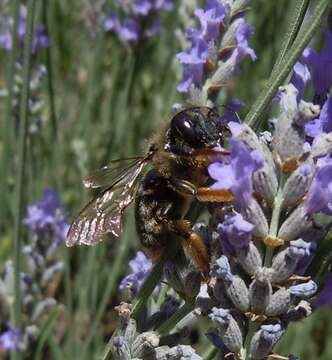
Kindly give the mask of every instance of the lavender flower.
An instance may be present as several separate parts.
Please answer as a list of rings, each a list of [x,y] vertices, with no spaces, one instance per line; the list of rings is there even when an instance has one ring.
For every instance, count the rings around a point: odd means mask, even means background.
[[[128,43],[136,43],[142,39],[151,37],[157,34],[161,31],[159,13],[163,11],[170,11],[173,6],[173,0],[135,0],[130,3],[121,1],[117,1],[117,5],[119,8],[119,12],[111,11],[109,16],[104,20],[103,25],[104,30],[113,32],[118,36],[121,41]],[[121,11],[124,15],[118,15]]]
[[[41,50],[50,46],[50,40],[48,35],[43,25],[38,25],[33,36],[33,40],[32,53],[37,54]],[[11,51],[13,42],[12,37],[12,30],[13,19],[9,19],[11,20],[7,20],[6,25],[2,30],[0,34],[0,46],[7,51]],[[21,6],[20,11],[20,15],[18,24],[17,29],[17,34],[19,43],[23,48],[23,45],[26,33],[27,19],[26,15],[27,11],[26,6]]]
[[[134,296],[136,294],[140,288],[146,277],[149,273],[152,267],[151,261],[145,256],[143,252],[138,251],[134,259],[129,262],[129,266],[133,272],[124,278],[123,278],[119,286],[120,289],[129,288]]]
[[[64,240],[68,231],[69,227],[66,221],[66,217],[61,213],[62,206],[59,195],[57,192],[50,190],[45,190],[43,196],[42,200],[33,205],[28,206],[28,212],[27,217],[23,219],[23,223],[28,226],[33,233],[37,236],[45,233],[48,229],[52,229],[55,242],[60,242]]]
[[[325,96],[329,88],[332,81],[332,60],[331,56],[332,50],[332,33],[326,29],[325,36],[325,46],[323,50],[318,54],[314,49],[310,48],[305,49],[302,56],[302,60],[308,67],[310,71],[314,89],[317,96]]]
[[[191,43],[191,48],[187,51],[178,53],[177,58],[183,66],[183,81],[178,85],[177,91],[187,93],[195,93],[199,92],[200,102],[206,102],[209,90],[216,90],[233,74],[237,71],[239,62],[248,54],[255,61],[256,56],[253,50],[249,47],[248,42],[249,37],[253,32],[253,28],[246,23],[243,17],[239,18],[231,18],[235,12],[235,4],[222,0],[208,0],[205,8],[196,9],[195,14],[200,24],[200,29],[189,28],[187,31],[187,37]],[[224,52],[232,51],[231,56],[227,60],[222,59]],[[227,30],[223,35],[221,31],[222,25],[225,26]],[[244,9],[245,5],[243,2],[242,6]],[[195,103],[200,103],[197,99]],[[192,101],[196,100],[192,97]]]
[[[22,336],[22,334],[20,330],[13,327],[9,326],[7,330],[2,333],[0,333],[0,347],[6,352],[14,352],[18,350],[19,342]]]
[[[235,198],[241,205],[246,206],[251,202],[253,189],[252,176],[254,172],[262,166],[262,156],[256,151],[250,152],[244,144],[232,138],[231,142],[232,146],[230,164],[214,163],[208,166],[209,175],[217,182],[212,185],[212,189],[224,189],[231,190]]]
[[[320,212],[324,213],[328,215],[332,215],[332,159],[328,157],[319,160],[317,164],[318,168],[314,178],[308,192],[307,198],[305,203],[307,215],[312,215],[313,213]]]
[[[252,232],[254,225],[244,219],[242,215],[238,213],[233,214],[235,215],[226,215],[224,222],[220,224],[218,228],[223,246],[225,252],[227,248],[228,249],[227,253],[231,253],[236,254],[236,249],[240,248],[247,247],[250,242],[252,238]]]

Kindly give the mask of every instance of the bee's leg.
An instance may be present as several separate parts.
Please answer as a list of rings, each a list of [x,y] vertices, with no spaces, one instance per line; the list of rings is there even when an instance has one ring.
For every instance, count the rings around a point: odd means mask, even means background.
[[[172,231],[183,238],[182,246],[187,254],[193,261],[199,270],[206,273],[209,269],[209,255],[205,244],[203,240],[199,234],[195,233],[192,229],[192,224],[189,220],[182,219],[178,220],[175,220],[171,222]]]
[[[205,202],[225,202],[232,201],[234,200],[234,196],[231,192],[231,191],[224,189],[213,189],[206,187],[198,187],[196,197],[198,201]]]

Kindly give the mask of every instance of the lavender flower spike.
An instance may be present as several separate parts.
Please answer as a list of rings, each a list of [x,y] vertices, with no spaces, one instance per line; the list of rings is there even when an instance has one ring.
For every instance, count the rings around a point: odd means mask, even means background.
[[[329,31],[325,31],[325,46],[323,50],[319,53],[314,50],[310,48],[305,49],[303,53],[302,58],[303,62],[308,66],[311,74],[313,85],[316,95],[321,96],[325,96],[326,93],[332,82],[332,33]]]
[[[208,168],[209,174],[216,182],[211,187],[214,189],[227,189],[231,191],[239,203],[244,206],[248,206],[252,199],[253,186],[252,177],[253,172],[260,168],[262,165],[262,156],[256,151],[250,152],[244,144],[232,138],[231,143],[232,147],[230,164],[213,163]]]
[[[143,252],[138,251],[135,258],[130,261],[129,265],[132,271],[132,273],[126,276],[121,282],[119,286],[120,289],[123,289],[127,287],[131,290],[133,294],[136,294],[143,283],[145,279],[152,267],[151,261],[145,256]]]
[[[19,342],[21,338],[22,334],[20,330],[9,326],[8,330],[0,334],[0,347],[6,352],[10,352],[17,351],[18,349]]]
[[[314,178],[310,187],[308,193],[305,204],[306,210],[306,215],[311,215],[314,213],[320,212],[324,213],[328,215],[332,215],[332,162],[331,158],[328,157],[318,160],[318,168]]]

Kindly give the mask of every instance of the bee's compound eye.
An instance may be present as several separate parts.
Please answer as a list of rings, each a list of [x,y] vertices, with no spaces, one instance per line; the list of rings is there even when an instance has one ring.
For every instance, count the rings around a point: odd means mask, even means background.
[[[184,113],[180,113],[173,118],[171,124],[172,131],[178,136],[176,137],[181,137],[182,140],[189,144],[195,144],[196,137],[194,125],[188,115]]]

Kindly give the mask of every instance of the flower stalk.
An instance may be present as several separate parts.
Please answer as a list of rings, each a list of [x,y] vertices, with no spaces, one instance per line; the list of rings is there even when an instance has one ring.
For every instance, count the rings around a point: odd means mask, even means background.
[[[21,262],[22,234],[22,224],[21,226],[24,202],[24,185],[26,161],[27,130],[28,118],[30,84],[31,62],[32,43],[34,26],[35,8],[36,0],[28,0],[28,6],[27,29],[24,46],[23,59],[23,86],[21,99],[20,112],[19,152],[18,174],[17,177],[16,194],[15,199],[16,203],[15,207],[17,211],[15,218],[14,239],[14,252],[15,274],[15,284],[14,321],[14,326],[19,327],[21,322],[20,313],[21,315],[21,295],[20,284]]]

